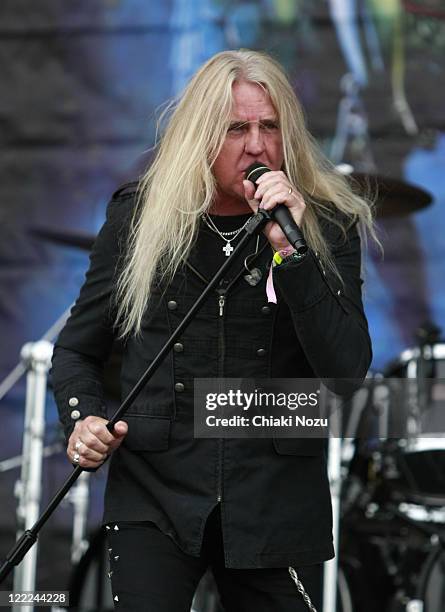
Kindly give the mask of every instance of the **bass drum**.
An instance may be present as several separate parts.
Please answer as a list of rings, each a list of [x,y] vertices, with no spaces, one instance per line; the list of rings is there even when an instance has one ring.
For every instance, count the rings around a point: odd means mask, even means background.
[[[441,546],[437,549],[433,549],[416,572],[409,577],[409,584],[413,585],[410,592],[402,588],[398,590],[394,597],[388,612],[404,612],[407,610],[426,612],[443,612],[445,609],[445,552]]]
[[[392,446],[392,455],[396,466],[394,482],[402,500],[432,506],[445,506],[445,344],[439,343],[405,350],[399,358],[387,371],[386,376],[389,389],[392,418],[401,423],[389,436],[398,440]]]
[[[379,505],[371,502],[364,508],[355,507],[343,521],[342,525],[339,557],[343,572],[346,577],[353,612],[443,612],[445,608],[445,556],[444,523],[439,524],[439,516],[436,524],[419,516],[415,518],[405,515],[392,505]]]

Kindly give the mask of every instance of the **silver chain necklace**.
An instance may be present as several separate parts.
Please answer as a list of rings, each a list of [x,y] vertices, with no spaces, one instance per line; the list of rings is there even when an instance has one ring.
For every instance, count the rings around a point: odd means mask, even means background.
[[[250,219],[250,216],[247,220],[239,229],[227,232],[221,232],[216,226],[213,221],[207,213],[205,213],[201,216],[203,220],[209,228],[212,231],[218,235],[226,244],[222,249],[226,256],[226,258],[230,256],[234,249],[234,248],[231,244],[232,241],[236,239],[241,232],[245,227]]]

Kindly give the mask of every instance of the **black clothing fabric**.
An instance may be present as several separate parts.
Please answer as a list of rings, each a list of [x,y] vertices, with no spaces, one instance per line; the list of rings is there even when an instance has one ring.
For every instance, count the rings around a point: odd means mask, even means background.
[[[371,347],[361,299],[360,242],[355,226],[348,231],[346,241],[336,224],[325,224],[324,234],[330,245],[343,282],[323,268],[316,253],[310,252],[303,261],[277,267],[272,271],[278,303],[268,303],[265,286],[272,252],[264,236],[260,237],[259,252],[253,265],[262,271],[262,281],[253,287],[244,279],[243,260],[255,247],[249,246],[179,340],[179,346],[173,350],[125,415],[130,429],[121,447],[111,457],[105,500],[104,521],[152,521],[186,553],[197,557],[200,553],[206,519],[216,505],[221,504],[225,565],[229,568],[266,568],[319,563],[333,556],[330,493],[327,475],[325,444],[322,439],[286,438],[260,439],[198,439],[193,436],[193,378],[364,378],[371,360]],[[67,437],[74,427],[73,404],[77,416],[96,415],[106,417],[103,395],[102,370],[115,336],[113,291],[134,204],[135,184],[116,193],[107,209],[107,219],[95,242],[84,286],[55,347],[52,372],[55,396]],[[155,286],[143,317],[141,337],[128,337],[124,347],[121,376],[122,397],[126,396],[202,291],[209,277],[210,253],[222,246],[222,240],[203,227],[188,261],[167,287]]]
[[[216,506],[208,519],[205,528],[201,556],[194,557],[182,552],[172,539],[163,533],[152,522],[130,523],[120,522],[107,525],[107,535],[111,574],[112,592],[116,610],[123,612],[190,612],[192,601],[199,582],[207,568],[211,569],[224,612],[307,612],[308,608],[289,573],[288,568],[254,569],[225,569],[221,528],[220,506]],[[321,610],[322,574],[322,564],[295,568],[315,608]],[[207,597],[215,597],[214,586],[208,580]]]

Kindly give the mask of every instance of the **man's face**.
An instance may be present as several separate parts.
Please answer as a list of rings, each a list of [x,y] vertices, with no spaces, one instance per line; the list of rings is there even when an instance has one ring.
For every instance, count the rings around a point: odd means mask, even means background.
[[[277,114],[268,94],[258,85],[244,81],[234,83],[232,93],[233,103],[231,123],[222,148],[213,166],[213,171],[218,184],[218,199],[223,202],[230,200],[244,200],[244,190],[242,182],[245,177],[245,169],[254,162],[260,162],[273,170],[279,170],[283,163],[283,148],[280,128]]]

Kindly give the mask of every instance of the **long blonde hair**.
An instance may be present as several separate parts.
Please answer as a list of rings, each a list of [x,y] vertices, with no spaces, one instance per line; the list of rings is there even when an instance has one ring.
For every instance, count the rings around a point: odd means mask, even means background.
[[[320,230],[319,220],[323,217],[332,219],[335,209],[345,214],[350,223],[359,222],[373,232],[371,207],[363,198],[354,194],[346,180],[325,157],[305,126],[303,110],[281,66],[267,54],[249,50],[219,52],[203,65],[189,83],[178,102],[169,109],[171,115],[164,133],[160,139],[154,161],[140,181],[138,192],[138,203],[132,219],[124,264],[118,278],[116,290],[117,322],[122,337],[140,332],[142,319],[156,276],[161,271],[163,279],[171,279],[187,257],[196,239],[201,214],[209,210],[216,193],[216,185],[212,170],[213,164],[223,144],[231,118],[233,82],[243,80],[259,84],[267,91],[278,114],[282,136],[284,156],[284,170],[291,182],[297,186],[307,204],[302,229],[309,246],[319,253],[326,266],[336,272],[332,256]]]

